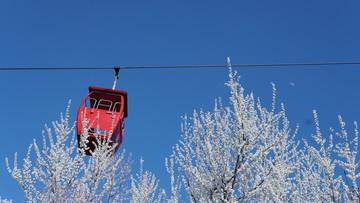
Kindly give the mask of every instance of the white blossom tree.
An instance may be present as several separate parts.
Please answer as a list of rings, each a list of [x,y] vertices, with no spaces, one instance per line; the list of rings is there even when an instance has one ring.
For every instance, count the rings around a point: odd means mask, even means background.
[[[285,114],[285,109],[282,103],[279,111],[275,111],[275,88],[273,84],[273,96],[271,109],[268,110],[262,106],[259,99],[256,101],[252,93],[246,94],[229,62],[230,69],[229,80],[226,84],[230,89],[230,107],[223,106],[221,98],[215,102],[215,106],[213,112],[195,111],[191,117],[185,115],[183,119],[181,140],[174,146],[171,160],[177,164],[176,172],[179,176],[191,202],[359,202],[360,196],[358,184],[360,175],[359,170],[360,163],[357,156],[358,148],[358,136],[357,123],[351,140],[345,128],[345,124],[340,116],[339,120],[341,129],[339,133],[332,129],[330,134],[326,139],[322,136],[316,112],[314,111],[316,134],[312,136],[317,145],[312,147],[306,139],[302,143],[296,138],[298,126],[294,131],[290,131],[289,122]],[[337,144],[333,144],[333,133],[344,141]],[[171,190],[178,191],[180,186],[173,184]],[[175,176],[174,166],[170,172],[173,181]],[[175,197],[179,197],[180,192],[175,192]]]
[[[231,91],[231,107],[224,107],[221,100],[215,102],[214,112],[195,111],[192,117],[184,116],[182,141],[174,147],[174,158],[180,170],[185,188],[192,202],[217,202],[256,201],[286,201],[290,200],[289,192],[295,191],[295,187],[292,181],[295,175],[294,173],[299,164],[298,144],[294,139],[296,132],[291,135],[284,108],[275,114],[275,86],[274,90],[273,103],[271,111],[261,106],[260,101],[255,102],[253,94],[245,95],[244,90],[235,78],[236,73],[230,72],[230,79],[227,84]]]
[[[131,187],[130,191],[131,195],[131,202],[138,203],[136,202],[147,203],[159,203],[161,202],[164,195],[164,191],[160,189],[159,191],[158,186],[159,181],[155,176],[154,174],[148,171],[143,172],[143,163],[144,163],[143,159],[140,159],[140,173],[135,175],[137,177],[131,176]]]
[[[61,115],[60,122],[53,122],[55,137],[53,135],[52,129],[46,126],[46,132],[43,133],[42,148],[37,143],[35,139],[29,148],[26,157],[24,158],[22,167],[18,167],[17,154],[15,154],[13,167],[10,166],[8,159],[6,161],[9,173],[18,181],[25,193],[25,197],[31,202],[98,202],[102,201],[113,202],[118,202],[128,198],[128,189],[124,184],[129,179],[128,175],[131,170],[130,166],[131,162],[130,157],[126,158],[125,151],[113,155],[111,147],[105,142],[98,141],[98,145],[93,152],[91,157],[86,157],[84,150],[78,150],[77,144],[74,134],[74,126],[69,125],[69,103],[65,116]],[[35,151],[35,159],[31,154]]]
[[[0,203],[12,203],[12,200],[4,199],[3,200],[0,196]]]
[[[349,140],[349,136],[345,127],[345,123],[340,115],[339,118],[340,132],[335,131],[332,127],[330,130],[331,132],[328,138],[324,138],[320,130],[320,124],[315,110],[314,114],[316,129],[316,134],[312,136],[317,144],[317,146],[310,146],[306,140],[304,140],[305,144],[304,152],[301,157],[302,162],[301,167],[298,169],[297,180],[300,186],[298,190],[298,195],[297,199],[309,202],[359,202],[360,200],[359,196],[358,181],[360,176],[359,169],[360,164],[358,156],[357,158],[358,146],[358,130],[357,123],[354,121],[354,131],[353,138]],[[334,144],[333,139],[334,135],[343,141]]]

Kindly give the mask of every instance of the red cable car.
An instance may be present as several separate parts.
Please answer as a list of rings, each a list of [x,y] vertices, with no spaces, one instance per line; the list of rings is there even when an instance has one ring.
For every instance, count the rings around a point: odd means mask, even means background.
[[[118,90],[95,87],[89,87],[89,93],[83,100],[78,110],[76,128],[77,126],[78,147],[85,149],[86,155],[91,155],[91,152],[95,150],[95,145],[100,141],[108,141],[108,144],[112,146],[115,144],[114,149],[114,153],[117,151],[122,142],[124,131],[124,118],[126,118],[128,114],[127,107],[127,92]],[[86,137],[87,142],[81,141],[82,137]]]

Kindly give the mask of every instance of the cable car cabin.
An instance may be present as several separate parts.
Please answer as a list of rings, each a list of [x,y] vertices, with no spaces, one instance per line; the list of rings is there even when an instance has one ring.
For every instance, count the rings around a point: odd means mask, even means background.
[[[114,153],[117,151],[122,142],[124,131],[124,120],[127,116],[127,92],[96,87],[89,87],[89,93],[83,100],[78,110],[76,127],[77,127],[78,148],[85,148],[85,152],[87,155],[91,155],[90,151],[94,151],[95,147],[94,143],[98,144],[98,140],[103,141],[108,141],[110,146],[116,145],[114,148]],[[87,137],[88,143],[86,145],[84,141],[81,141],[82,137]]]

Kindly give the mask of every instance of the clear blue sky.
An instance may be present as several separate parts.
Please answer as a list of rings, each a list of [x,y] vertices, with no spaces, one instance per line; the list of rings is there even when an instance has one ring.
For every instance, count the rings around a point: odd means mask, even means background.
[[[104,1],[82,0],[73,1],[25,0],[0,0],[0,67],[67,67],[130,66],[197,65],[226,64],[226,57],[230,56],[233,64],[336,62],[360,61],[360,17],[358,0],[321,0],[317,1],[309,0],[296,1],[282,0],[270,1],[266,0],[192,1],[152,1],[138,0],[130,1],[112,0]],[[135,173],[137,168],[139,156],[145,159],[145,169],[152,171],[160,178],[162,187],[167,187],[168,180],[165,174],[164,158],[170,155],[172,146],[179,140],[181,116],[200,108],[211,111],[215,97],[228,97],[228,89],[223,85],[227,80],[228,69],[216,69],[136,70],[121,70],[118,88],[129,92],[129,116],[126,122],[126,133],[122,147],[133,154]],[[86,95],[88,86],[111,88],[114,73],[111,69],[91,71],[38,71],[18,72],[4,71],[0,72],[1,97],[0,102],[0,123],[2,144],[0,150],[0,196],[18,201],[24,200],[22,191],[17,182],[10,177],[5,168],[5,157],[11,157],[17,151],[20,157],[25,156],[27,148],[34,138],[40,140],[43,126],[58,118],[67,105],[68,99],[72,100],[71,116],[74,121],[80,100]],[[337,115],[341,114],[349,124],[355,120],[360,121],[359,96],[360,78],[360,65],[347,66],[248,68],[238,68],[242,83],[248,92],[253,91],[268,107],[271,99],[271,81],[277,85],[278,102],[284,102],[293,129],[298,122],[301,126],[299,138],[309,138],[314,129],[312,118],[312,109],[317,109],[324,134],[331,125],[337,127]]]

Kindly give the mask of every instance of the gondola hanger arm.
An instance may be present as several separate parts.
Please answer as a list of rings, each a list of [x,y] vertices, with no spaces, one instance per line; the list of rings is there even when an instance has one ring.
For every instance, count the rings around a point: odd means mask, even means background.
[[[112,89],[115,90],[116,84],[119,77],[119,70],[121,69],[116,67],[114,68],[115,72],[115,76],[113,85]]]

